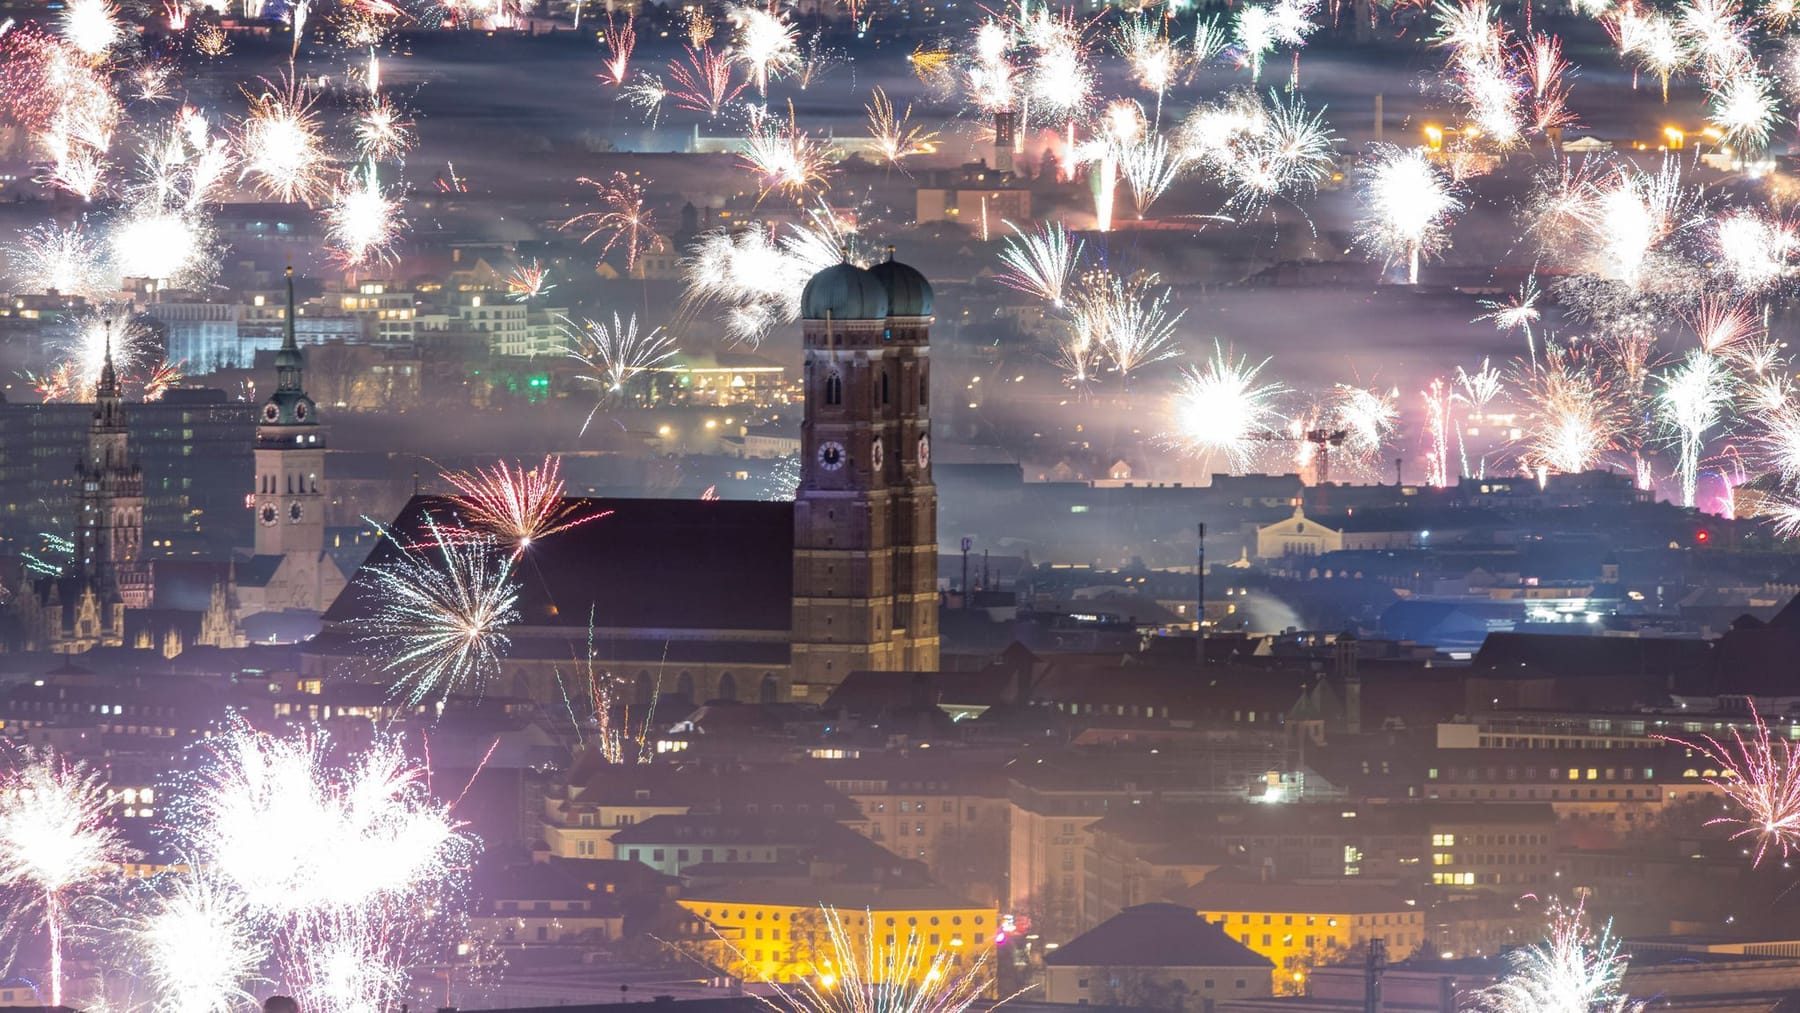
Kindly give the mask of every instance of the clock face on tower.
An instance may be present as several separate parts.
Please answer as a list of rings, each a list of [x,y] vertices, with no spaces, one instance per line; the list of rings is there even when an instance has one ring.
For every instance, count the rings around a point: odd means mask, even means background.
[[[842,467],[845,459],[844,448],[841,443],[830,441],[822,444],[817,451],[817,458],[820,465],[829,471],[836,471]]]
[[[882,438],[878,437],[873,440],[871,450],[871,461],[873,470],[878,473],[882,470],[885,461],[884,444]]]
[[[271,402],[266,404],[263,410],[263,419],[265,422],[272,423],[279,421],[280,415],[279,407],[275,403]]]
[[[309,416],[309,407],[306,401],[303,399],[295,403],[294,411],[296,420],[303,421]]]
[[[304,512],[302,504],[296,501],[291,503],[288,511],[291,522],[298,522],[303,519]]]
[[[278,521],[278,512],[276,507],[272,504],[266,504],[259,509],[259,522],[266,526],[272,526]]]
[[[917,444],[917,458],[918,464],[921,468],[929,466],[930,460],[930,443],[928,435],[920,434]]]

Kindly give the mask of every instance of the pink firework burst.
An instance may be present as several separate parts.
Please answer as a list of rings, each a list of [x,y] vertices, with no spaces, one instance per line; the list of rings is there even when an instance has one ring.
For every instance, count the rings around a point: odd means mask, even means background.
[[[1697,751],[1719,767],[1718,773],[1706,780],[1723,792],[1735,809],[1707,823],[1735,827],[1731,840],[1754,836],[1758,841],[1753,864],[1758,864],[1771,849],[1777,849],[1784,858],[1800,844],[1800,765],[1796,765],[1795,746],[1789,739],[1775,737],[1752,705],[1753,735],[1747,740],[1739,730],[1733,729],[1729,746],[1710,736],[1703,736],[1698,743],[1672,738],[1666,740]]]
[[[620,19],[615,20],[615,16],[609,14],[604,35],[604,44],[608,53],[600,79],[616,86],[624,85],[627,77],[630,60],[636,44],[635,26],[631,16],[628,12]]]
[[[441,529],[444,540],[458,542],[492,539],[514,546],[513,556],[521,555],[532,543],[607,516],[609,512],[587,512],[565,498],[559,458],[547,455],[539,467],[528,470],[521,465],[510,466],[503,460],[490,469],[448,472],[442,476],[457,490],[456,499],[462,514],[459,526]]]
[[[623,251],[628,272],[634,268],[638,257],[661,247],[662,240],[656,229],[655,216],[646,208],[643,188],[622,172],[616,172],[605,183],[581,176],[576,182],[595,189],[598,206],[593,210],[574,216],[561,224],[564,229],[587,229],[581,240],[586,243],[602,236],[606,237],[600,255],[602,260],[617,247]]]
[[[723,109],[749,86],[749,79],[736,80],[731,56],[708,46],[687,47],[685,60],[672,60],[669,65],[669,77],[672,83],[667,93],[680,108],[716,117]]]

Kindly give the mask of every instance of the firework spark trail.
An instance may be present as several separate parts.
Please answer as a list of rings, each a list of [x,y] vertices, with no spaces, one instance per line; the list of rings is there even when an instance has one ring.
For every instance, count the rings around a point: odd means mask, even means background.
[[[604,235],[599,259],[603,261],[617,247],[625,256],[627,273],[634,271],[639,256],[661,249],[662,239],[657,230],[655,217],[647,207],[643,188],[622,172],[616,172],[605,183],[581,176],[577,184],[594,188],[598,207],[573,217],[562,223],[562,229],[588,229],[580,241],[586,243]]]
[[[602,321],[584,319],[579,324],[566,318],[560,324],[569,344],[569,355],[591,371],[579,378],[595,386],[604,399],[623,394],[635,376],[665,366],[678,352],[673,336],[660,327],[641,334],[635,314],[623,321],[615,312],[610,328]]]
[[[162,1008],[190,1013],[235,1013],[256,1001],[247,988],[270,956],[265,941],[256,933],[250,910],[243,898],[201,872],[174,878],[154,898],[150,910],[137,918],[131,928],[132,942],[147,966],[149,983]]]
[[[518,302],[526,302],[543,295],[556,287],[549,279],[549,270],[534,257],[517,266],[509,275],[506,282],[510,298]]]
[[[126,858],[125,842],[108,818],[112,804],[98,773],[47,750],[25,752],[0,778],[0,888],[30,897],[15,908],[19,912],[36,911],[41,917],[49,942],[50,1006],[63,1005],[63,946],[68,912],[83,890],[94,886]]]
[[[363,171],[350,174],[336,192],[325,212],[327,248],[335,261],[348,268],[379,264],[390,265],[395,262],[394,246],[405,227],[405,222],[400,216],[401,200],[382,186],[371,163]]]
[[[413,130],[415,125],[400,108],[383,96],[371,97],[356,117],[354,130],[357,153],[365,161],[391,161],[400,158],[412,147],[414,140]]]
[[[50,223],[21,230],[6,251],[12,281],[17,290],[44,293],[53,292],[90,299],[115,286],[116,281],[108,271],[106,251],[98,238],[81,223],[65,227]]]
[[[1693,308],[1682,316],[1694,331],[1703,350],[1710,355],[1732,354],[1754,338],[1758,330],[1757,316],[1745,305],[1731,298],[1709,294],[1701,297]]]
[[[660,76],[641,71],[629,83],[621,87],[620,96],[647,116],[647,120],[651,128],[655,129],[659,122],[663,104],[670,94]]]
[[[1552,255],[1576,270],[1637,290],[1672,273],[1648,270],[1662,261],[1670,242],[1703,221],[1701,192],[1682,185],[1679,162],[1670,155],[1655,172],[1645,172],[1628,163],[1600,162],[1595,170],[1584,164],[1578,171],[1564,172],[1541,183],[1531,205],[1534,227],[1552,246]]]
[[[1362,196],[1364,212],[1357,235],[1358,243],[1390,264],[1403,261],[1408,267],[1408,283],[1417,285],[1420,260],[1439,254],[1449,246],[1449,223],[1464,208],[1452,182],[1429,159],[1424,149],[1377,145],[1362,170],[1364,181]]]
[[[311,205],[328,191],[333,166],[323,144],[319,118],[314,108],[317,100],[289,78],[275,83],[263,78],[261,92],[244,91],[251,113],[241,122],[237,142],[242,177],[252,180],[267,199]]]
[[[740,152],[742,165],[757,175],[762,198],[779,191],[800,201],[810,196],[823,194],[834,169],[828,145],[799,128],[790,101],[787,118],[783,119],[765,114],[756,117]]]
[[[1500,368],[1491,366],[1489,360],[1484,358],[1479,368],[1472,372],[1457,366],[1452,400],[1467,407],[1467,418],[1485,423],[1489,407],[1498,399],[1503,390],[1503,377]],[[1476,469],[1470,470],[1462,429],[1458,429],[1458,443],[1462,474],[1485,479],[1486,455],[1479,457]]]
[[[1162,136],[1153,134],[1133,144],[1125,146],[1120,161],[1123,176],[1132,194],[1134,206],[1140,219],[1144,218],[1150,206],[1185,172],[1186,166],[1179,153]]]
[[[395,541],[396,553],[390,558],[364,568],[368,578],[363,590],[372,613],[353,622],[356,639],[374,650],[385,672],[392,677],[394,692],[416,706],[462,689],[480,688],[499,671],[500,660],[511,643],[505,629],[518,620],[521,589],[512,572],[513,562],[528,543],[524,538],[509,544],[488,537],[468,536],[469,527],[442,527],[427,517],[428,540],[412,546]],[[472,513],[487,505],[478,500],[458,498]]]
[[[1104,353],[1128,385],[1133,372],[1148,364],[1174,357],[1179,350],[1175,342],[1175,330],[1185,311],[1169,312],[1172,290],[1165,287],[1159,292],[1152,292],[1159,279],[1154,275],[1138,278],[1122,278],[1110,274],[1103,283],[1091,285],[1075,307],[1076,329],[1091,335],[1098,350]]]
[[[153,334],[143,321],[123,306],[103,306],[72,317],[69,322],[69,337],[61,346],[62,359],[58,371],[66,371],[67,388],[57,400],[92,401],[109,349],[116,370],[122,377],[133,374],[153,362]]]
[[[814,213],[808,227],[777,233],[776,227],[755,222],[738,231],[714,230],[702,235],[682,263],[686,292],[683,300],[691,307],[710,305],[722,310],[733,339],[753,346],[774,327],[794,322],[800,314],[799,296],[807,280],[817,272],[839,261],[852,236],[842,231],[836,216]]]
[[[1717,87],[1708,91],[1707,119],[1722,133],[1723,142],[1754,155],[1766,149],[1772,132],[1779,119],[1779,111],[1772,84],[1760,74],[1746,71],[1733,74]]]
[[[308,997],[309,1009],[376,1010],[399,998],[391,989],[411,966],[429,958],[419,945],[445,917],[444,905],[460,887],[476,846],[446,805],[431,798],[428,767],[411,759],[399,737],[379,735],[364,748],[339,754],[323,731],[308,727],[280,738],[263,734],[235,716],[201,746],[206,758],[181,791],[174,828],[177,843],[193,867],[206,869],[212,890],[223,892],[213,916],[241,908],[251,927],[251,945],[268,945],[286,990]],[[215,920],[208,932],[225,943],[235,930]],[[253,954],[215,953],[212,961],[248,960]]]
[[[1800,768],[1792,740],[1775,736],[1752,704],[1751,717],[1755,730],[1748,740],[1734,726],[1729,746],[1710,736],[1702,736],[1697,743],[1674,738],[1669,740],[1701,754],[1720,769],[1718,774],[1707,781],[1722,792],[1735,809],[1707,824],[1736,828],[1730,839],[1755,838],[1757,843],[1753,864],[1759,864],[1768,852],[1775,850],[1784,858],[1800,844]],[[1796,519],[1789,511],[1777,515],[1779,523],[1788,523]]]
[[[1476,321],[1491,321],[1497,330],[1504,331],[1517,328],[1525,335],[1529,359],[1535,364],[1537,355],[1532,328],[1541,318],[1538,303],[1541,297],[1534,272],[1521,285],[1516,294],[1504,300],[1479,300],[1477,304],[1487,312],[1475,318]]]
[[[1456,84],[1460,100],[1470,108],[1470,117],[1489,141],[1503,149],[1518,142],[1522,133],[1523,105],[1528,89],[1505,59],[1512,47],[1508,33],[1487,0],[1441,0],[1433,10],[1438,28],[1434,41],[1451,50],[1451,80]]]
[[[903,160],[915,155],[928,154],[936,150],[937,133],[911,123],[911,105],[897,116],[892,103],[882,88],[875,87],[871,102],[865,106],[868,116],[870,134],[878,151],[891,165],[900,166]]]
[[[1712,245],[1718,257],[1718,268],[1735,290],[1748,295],[1762,295],[1779,288],[1792,277],[1794,270],[1793,260],[1800,247],[1800,240],[1793,222],[1783,217],[1766,215],[1753,208],[1735,208],[1720,214],[1710,224]]]
[[[607,516],[607,512],[586,512],[566,497],[565,484],[560,478],[560,457],[547,455],[540,466],[527,470],[522,464],[509,468],[505,460],[488,469],[444,472],[442,476],[456,491],[458,525],[440,529],[439,535],[453,541],[510,545],[515,558],[529,549],[534,543]]]
[[[1543,943],[1510,951],[1508,971],[1503,979],[1473,996],[1473,1010],[1482,1013],[1635,1013],[1644,1004],[1632,1002],[1622,991],[1622,982],[1628,961],[1606,925],[1596,933],[1587,927],[1582,907],[1555,906],[1551,909],[1549,934]]]
[[[1033,232],[1026,233],[1011,222],[1005,223],[1014,235],[1007,238],[999,259],[1009,269],[996,277],[1000,283],[1016,290],[1038,296],[1060,310],[1081,265],[1083,241],[1070,233],[1057,221],[1042,221]]]
[[[759,94],[766,97],[769,82],[796,68],[800,62],[797,30],[778,7],[733,6],[729,9],[728,16],[736,30],[732,52],[734,60],[748,65]]]
[[[1543,354],[1537,363],[1521,369],[1515,381],[1524,401],[1525,431],[1521,459],[1527,470],[1546,469],[1563,473],[1579,473],[1596,465],[1605,453],[1615,448],[1624,425],[1618,395],[1587,355],[1546,342]]]
[[[1661,376],[1662,390],[1657,394],[1656,407],[1662,423],[1672,434],[1678,449],[1676,475],[1680,483],[1682,507],[1694,507],[1701,452],[1707,433],[1722,422],[1734,399],[1736,383],[1733,373],[1723,361],[1703,349],[1692,349],[1676,368]]]
[[[1235,358],[1215,342],[1214,355],[1201,367],[1188,367],[1170,405],[1170,429],[1167,440],[1190,455],[1208,461],[1214,453],[1224,457],[1232,469],[1248,468],[1259,440],[1267,433],[1278,431],[1284,421],[1275,402],[1288,388],[1277,382],[1259,383],[1257,378],[1269,359],[1253,364],[1246,358]]]
[[[1378,462],[1383,449],[1396,432],[1400,415],[1395,391],[1383,392],[1349,384],[1334,384],[1330,393],[1324,415],[1326,428],[1343,431],[1346,436],[1343,451],[1354,460]]]
[[[1448,438],[1452,428],[1451,418],[1452,388],[1443,378],[1433,378],[1421,395],[1427,421],[1427,484],[1440,489],[1450,484],[1449,470],[1450,462]]]
[[[624,86],[629,72],[629,63],[637,42],[634,18],[630,13],[625,13],[622,18],[615,20],[616,15],[609,13],[604,34],[604,43],[609,55],[604,64],[605,69],[599,78],[617,86]]]

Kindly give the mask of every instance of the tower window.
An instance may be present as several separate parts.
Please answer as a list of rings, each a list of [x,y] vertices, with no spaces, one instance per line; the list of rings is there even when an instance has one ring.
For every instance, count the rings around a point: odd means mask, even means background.
[[[881,402],[885,405],[890,403],[889,372],[885,370],[881,374]]]
[[[838,371],[834,370],[827,375],[825,386],[825,404],[834,406],[842,404],[842,377]]]
[[[928,389],[928,379],[924,372],[921,370],[919,382],[919,395],[918,399],[921,406],[929,404]]]

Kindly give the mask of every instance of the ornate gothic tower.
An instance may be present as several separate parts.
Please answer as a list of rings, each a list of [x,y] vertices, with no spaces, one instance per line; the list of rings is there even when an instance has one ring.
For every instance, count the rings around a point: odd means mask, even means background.
[[[793,679],[797,686],[829,689],[855,670],[934,670],[938,667],[936,494],[930,469],[928,341],[934,295],[920,272],[893,261],[890,257],[868,271],[846,263],[827,268],[811,278],[803,293],[804,397],[802,476],[795,505]]]
[[[302,389],[303,354],[296,344],[294,290],[291,266],[287,273],[287,301],[284,342],[276,356],[277,388],[263,407],[257,431],[255,453],[256,479],[254,506],[256,514],[255,554],[260,555],[287,555],[317,557],[324,549],[324,437],[313,402]]]
[[[97,389],[85,456],[76,468],[78,481],[75,556],[80,575],[104,604],[120,598],[122,587],[135,599],[148,588],[137,578],[142,545],[144,497],[142,472],[130,449],[122,392],[112,359],[108,321],[105,357]],[[148,604],[133,600],[134,607]]]

